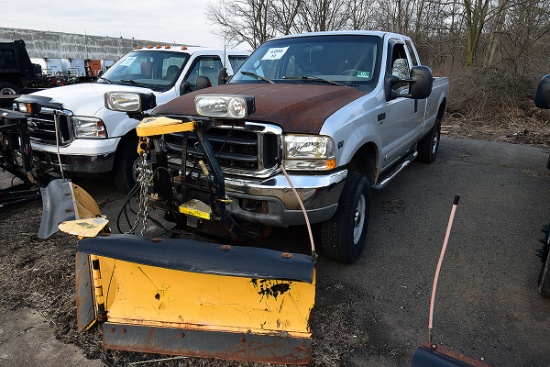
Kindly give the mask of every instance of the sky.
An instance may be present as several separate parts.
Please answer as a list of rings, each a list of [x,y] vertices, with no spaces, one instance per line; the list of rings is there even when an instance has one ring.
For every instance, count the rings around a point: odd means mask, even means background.
[[[162,42],[204,46],[218,48],[223,48],[224,40],[210,31],[216,27],[208,24],[206,14],[208,0],[114,0],[110,1],[100,0],[91,1],[74,0],[70,1],[62,0],[50,0],[46,2],[35,0],[0,0],[0,6],[3,15],[0,26],[6,28],[15,28],[68,33],[85,34],[92,36],[134,38]],[[247,46],[240,46],[235,48],[245,50]],[[211,2],[217,5],[217,0]]]

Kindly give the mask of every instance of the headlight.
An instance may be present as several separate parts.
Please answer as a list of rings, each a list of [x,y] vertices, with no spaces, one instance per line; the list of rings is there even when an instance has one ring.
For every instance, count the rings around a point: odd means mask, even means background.
[[[20,112],[25,113],[36,114],[40,112],[41,106],[36,103],[18,102],[14,102],[13,105],[13,109]]]
[[[209,117],[214,117],[232,119],[241,119],[246,118],[249,114],[254,112],[254,98],[250,96],[232,95],[219,95],[214,94],[210,95],[197,95],[195,98],[195,106],[199,115]]]
[[[335,150],[335,145],[333,139],[327,136],[305,135],[286,135],[284,138],[284,165],[287,170],[329,170],[336,167]]]
[[[148,110],[156,106],[156,98],[154,94],[150,93],[115,92],[107,92],[104,96],[105,107],[110,110],[131,113],[140,113]]]
[[[104,124],[102,120],[98,118],[93,117],[73,116],[72,120],[73,124],[74,134],[76,138],[107,138],[107,132]]]

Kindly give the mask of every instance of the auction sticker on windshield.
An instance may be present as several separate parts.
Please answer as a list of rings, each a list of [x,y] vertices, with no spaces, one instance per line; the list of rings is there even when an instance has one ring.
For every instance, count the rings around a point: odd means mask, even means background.
[[[270,48],[262,58],[262,60],[277,60],[281,59],[284,54],[285,54],[289,47],[287,46],[288,47],[276,48]]]
[[[124,66],[128,66],[132,64],[136,59],[135,55],[134,57],[129,57],[122,61],[120,65]]]

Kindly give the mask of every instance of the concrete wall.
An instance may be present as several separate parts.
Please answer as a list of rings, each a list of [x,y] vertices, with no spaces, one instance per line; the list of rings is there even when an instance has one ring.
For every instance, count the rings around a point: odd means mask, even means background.
[[[58,32],[42,31],[26,29],[4,28],[0,27],[0,42],[10,42],[20,39],[24,39],[29,57],[39,59],[83,59],[110,60],[115,61],[138,45],[146,46],[150,44],[155,45],[160,43],[154,41],[104,37],[78,34],[73,34]]]

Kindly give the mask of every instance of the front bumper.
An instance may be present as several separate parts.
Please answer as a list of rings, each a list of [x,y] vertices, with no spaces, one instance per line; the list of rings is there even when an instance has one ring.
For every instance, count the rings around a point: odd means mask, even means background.
[[[34,158],[40,166],[59,170],[59,157],[64,172],[79,177],[90,177],[104,175],[111,172],[114,166],[115,154],[117,145],[120,140],[120,138],[100,140],[84,139],[76,140],[67,147],[60,147],[58,155],[57,147],[48,145],[32,143],[33,155]]]
[[[305,224],[305,218],[298,201],[283,173],[261,181],[242,180],[225,177],[226,194],[231,200],[228,209],[232,216],[250,223],[258,223],[271,226],[282,227]],[[315,223],[330,219],[336,211],[338,203],[347,175],[347,169],[323,175],[290,175],[291,181],[304,205],[310,222]]]

